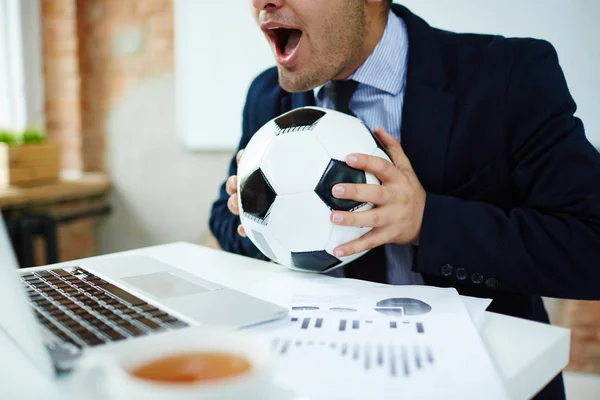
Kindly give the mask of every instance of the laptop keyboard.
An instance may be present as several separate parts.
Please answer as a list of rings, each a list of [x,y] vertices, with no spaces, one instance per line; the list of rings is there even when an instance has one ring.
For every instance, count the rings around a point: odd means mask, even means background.
[[[144,335],[156,331],[181,328],[189,325],[188,324],[151,305],[122,289],[81,268],[65,268],[33,272],[20,276],[28,294],[30,303],[35,310],[36,318],[60,341],[82,348]]]

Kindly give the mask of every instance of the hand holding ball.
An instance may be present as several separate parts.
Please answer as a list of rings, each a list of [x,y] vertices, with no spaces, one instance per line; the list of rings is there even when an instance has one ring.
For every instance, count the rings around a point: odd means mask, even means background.
[[[338,258],[333,255],[333,249],[366,234],[371,228],[334,225],[330,220],[331,212],[337,210],[357,212],[371,209],[374,205],[334,197],[331,192],[334,185],[340,183],[369,184],[380,185],[379,180],[372,174],[349,167],[344,161],[349,154],[360,153],[377,156],[390,161],[388,156],[368,129],[359,119],[336,111],[313,107],[305,107],[290,111],[268,122],[252,137],[239,161],[237,180],[238,208],[244,232],[261,252],[270,259],[289,268],[313,272],[326,272],[342,266],[364,254],[364,252],[347,257]]]

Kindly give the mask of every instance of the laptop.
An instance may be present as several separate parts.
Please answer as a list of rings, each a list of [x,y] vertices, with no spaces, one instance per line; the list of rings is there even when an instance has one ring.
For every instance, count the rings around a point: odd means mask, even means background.
[[[289,310],[282,307],[201,278],[149,257],[141,256],[117,255],[73,263],[68,266],[56,266],[25,268],[19,269],[3,220],[0,213],[0,322],[0,327],[23,353],[46,374],[53,376],[71,371],[79,357],[89,348],[130,340],[160,332],[181,329],[192,326],[215,326],[238,329],[284,317]]]

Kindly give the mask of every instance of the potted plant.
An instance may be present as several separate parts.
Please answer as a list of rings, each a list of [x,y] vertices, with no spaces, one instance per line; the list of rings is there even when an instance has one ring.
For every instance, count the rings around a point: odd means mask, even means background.
[[[60,152],[57,145],[48,140],[44,131],[34,127],[30,127],[20,132],[0,129],[0,188],[5,188],[9,186],[35,186],[43,184],[55,183],[59,180],[60,168]]]

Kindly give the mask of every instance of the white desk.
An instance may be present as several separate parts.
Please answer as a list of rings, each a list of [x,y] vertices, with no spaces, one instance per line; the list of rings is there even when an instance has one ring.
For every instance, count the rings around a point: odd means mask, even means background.
[[[487,312],[479,327],[484,342],[514,399],[529,399],[566,366],[569,358],[570,335],[569,330]],[[299,281],[314,281],[320,285],[336,285],[336,278],[294,272],[270,263],[263,262],[186,243],[175,243],[122,253],[147,255],[193,273],[198,273],[204,278],[279,304],[286,293],[286,288]],[[67,382],[54,382],[44,377],[19,353],[5,334],[0,330],[0,399],[7,400],[45,399],[52,400],[69,398],[64,388]],[[112,254],[103,258],[116,256]]]

